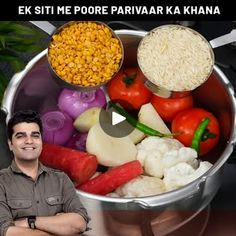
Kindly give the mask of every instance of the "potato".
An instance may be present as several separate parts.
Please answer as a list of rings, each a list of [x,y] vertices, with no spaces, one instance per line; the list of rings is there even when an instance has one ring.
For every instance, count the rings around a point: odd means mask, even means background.
[[[139,130],[135,128],[129,135],[130,138],[133,143],[136,144],[140,142],[141,140],[145,138],[145,134]]]
[[[86,143],[86,148],[87,152],[96,155],[96,156],[98,160],[99,164],[110,167],[121,165],[127,162],[132,161],[136,159],[137,150],[136,147],[129,137],[129,136],[118,138],[112,137],[105,133],[102,129],[99,123],[97,123],[89,130]]]
[[[156,111],[152,105],[151,103],[148,103],[141,106],[138,116],[139,121],[144,124],[162,133],[171,133],[170,131],[160,116]]]
[[[95,124],[99,122],[99,116],[102,109],[101,107],[92,107],[85,111],[80,115],[76,118],[73,124],[76,129],[77,130],[81,132],[88,132],[91,127]]]

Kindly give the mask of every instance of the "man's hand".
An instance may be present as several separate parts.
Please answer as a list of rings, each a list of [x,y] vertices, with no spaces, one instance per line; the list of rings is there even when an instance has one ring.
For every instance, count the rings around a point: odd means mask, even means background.
[[[29,228],[27,218],[21,218],[19,219],[14,221],[15,225],[15,226]]]
[[[85,230],[87,224],[83,218],[83,217],[76,213],[68,213],[60,212],[55,215],[56,216],[51,216],[37,217],[36,220],[36,230],[34,229],[30,229],[29,227],[27,218],[21,218],[14,221],[15,225],[15,227],[9,227],[12,229],[7,233],[10,233],[6,235],[13,236],[15,236],[14,231],[17,227],[19,231],[20,230],[26,230],[28,231],[22,231],[22,233],[24,232],[24,236],[27,236],[27,234],[29,230],[29,235],[37,235],[39,234],[41,236],[40,231],[42,234],[42,236],[50,235],[73,236],[77,235]]]
[[[6,234],[6,236],[17,236],[21,235],[28,236],[53,236],[55,235],[36,229],[32,229],[20,226],[11,226],[7,229]],[[17,223],[19,223],[18,221]]]
[[[38,216],[36,219],[35,224],[37,229],[50,233],[54,235],[63,236],[73,235],[77,235],[80,233],[84,232],[86,229],[87,223],[81,215],[77,213],[65,213],[61,212],[59,213],[58,213],[54,216]]]
[[[65,214],[64,212],[60,212],[56,214],[57,216]]]

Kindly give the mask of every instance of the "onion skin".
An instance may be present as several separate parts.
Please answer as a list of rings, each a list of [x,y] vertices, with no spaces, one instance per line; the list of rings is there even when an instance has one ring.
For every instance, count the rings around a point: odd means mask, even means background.
[[[60,110],[66,113],[72,117],[74,119],[76,118],[86,110],[92,107],[104,107],[106,104],[106,97],[104,92],[101,88],[87,92],[81,92],[68,89],[64,88],[61,92],[58,99],[58,106]]]
[[[69,140],[66,144],[65,146],[69,148],[75,149],[80,151],[84,151],[84,152],[86,151],[86,147],[87,133],[75,133]]]
[[[43,141],[48,143],[60,145],[64,145],[70,138],[74,132],[73,121],[71,117],[65,113],[62,113],[61,111],[55,110],[57,111],[52,111],[44,113],[41,117],[43,126]]]

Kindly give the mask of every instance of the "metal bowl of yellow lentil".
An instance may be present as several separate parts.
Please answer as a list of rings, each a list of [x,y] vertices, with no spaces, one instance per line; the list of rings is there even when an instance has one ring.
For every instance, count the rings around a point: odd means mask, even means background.
[[[105,84],[114,77],[121,67],[123,62],[124,52],[122,43],[120,39],[111,28],[104,23],[97,21],[71,21],[58,28],[53,34],[49,43],[47,56],[50,67],[57,81],[64,86],[79,90],[86,90],[95,88]]]

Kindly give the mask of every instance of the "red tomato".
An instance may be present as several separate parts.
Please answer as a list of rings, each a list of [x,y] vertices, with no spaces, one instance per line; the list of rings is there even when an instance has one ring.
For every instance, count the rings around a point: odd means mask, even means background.
[[[193,107],[193,99],[191,93],[190,95],[181,97],[171,98],[163,98],[156,95],[153,95],[151,102],[154,107],[158,113],[162,118],[164,121],[171,122],[174,118],[178,112],[188,109]]]
[[[184,97],[190,95],[191,95],[191,91],[184,91],[180,92],[176,91],[172,91],[171,96],[171,98],[179,98]]]
[[[124,108],[131,109],[140,109],[140,107],[144,104],[149,102],[151,98],[152,94],[151,91],[146,88],[144,84],[145,78],[143,74],[140,70],[139,68],[126,68],[128,69],[123,69],[119,71],[117,75],[108,83],[108,94],[111,100],[118,100]]]
[[[204,118],[208,118],[211,120],[210,121],[206,129],[209,132],[215,136],[209,138],[206,140],[200,142],[200,155],[203,155],[210,151],[211,149],[215,147],[218,142],[219,138],[220,130],[218,121],[215,116],[211,113],[203,109],[199,108],[192,108],[178,113],[172,122],[172,126],[171,128],[173,133],[181,133],[180,135],[176,136],[176,140],[177,139],[186,146],[191,146],[192,141],[195,131],[198,127],[201,122]]]

